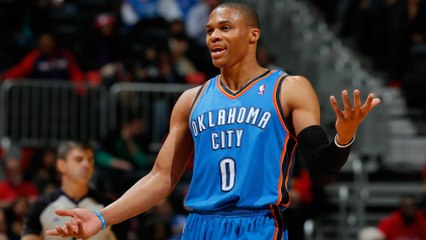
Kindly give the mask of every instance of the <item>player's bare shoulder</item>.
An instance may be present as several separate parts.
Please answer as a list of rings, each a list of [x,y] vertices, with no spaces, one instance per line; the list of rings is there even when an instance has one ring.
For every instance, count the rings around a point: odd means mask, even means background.
[[[196,97],[202,86],[198,86],[189,89],[183,92],[176,103],[174,109],[175,112],[179,112],[179,114],[183,117],[188,117],[190,113],[193,103]]]
[[[281,94],[287,101],[291,99],[287,99],[289,98],[300,98],[304,96],[306,94],[315,94],[314,90],[310,82],[306,77],[298,75],[290,75],[282,82]]]
[[[316,94],[310,82],[306,77],[298,75],[290,75],[283,81],[280,94],[281,101],[285,104],[285,113],[293,110],[302,104],[317,104],[318,99]]]
[[[305,77],[300,75],[289,75],[285,80],[283,83],[283,88],[281,89],[291,91],[300,89],[301,90],[302,90],[308,87],[312,88],[312,87],[309,80]]]

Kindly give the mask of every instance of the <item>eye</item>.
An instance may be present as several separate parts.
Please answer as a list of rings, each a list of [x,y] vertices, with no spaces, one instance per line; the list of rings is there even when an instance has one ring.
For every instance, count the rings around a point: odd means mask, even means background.
[[[231,30],[231,27],[227,25],[223,26],[222,29],[223,31],[227,31]]]
[[[211,35],[213,31],[214,30],[210,28],[206,28],[206,30],[205,30],[207,35]]]

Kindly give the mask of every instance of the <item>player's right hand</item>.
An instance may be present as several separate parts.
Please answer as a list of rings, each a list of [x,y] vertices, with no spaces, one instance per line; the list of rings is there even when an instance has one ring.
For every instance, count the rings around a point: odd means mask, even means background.
[[[55,236],[68,237],[72,237],[80,239],[87,239],[100,231],[102,227],[102,224],[96,214],[89,210],[76,208],[76,209],[69,210],[57,209],[55,212],[57,215],[65,217],[66,216],[71,217],[71,220],[62,226],[58,226],[54,229],[48,230],[46,232],[47,235]]]

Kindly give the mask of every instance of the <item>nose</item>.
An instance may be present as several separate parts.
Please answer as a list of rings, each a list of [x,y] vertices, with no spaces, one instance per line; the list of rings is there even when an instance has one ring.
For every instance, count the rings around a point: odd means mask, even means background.
[[[91,163],[90,159],[86,158],[84,158],[82,162],[82,165],[86,167],[88,167],[92,164]]]
[[[210,36],[209,36],[211,41],[215,42],[219,40],[220,40],[221,36],[221,34],[219,30],[220,29],[215,29],[211,32]]]

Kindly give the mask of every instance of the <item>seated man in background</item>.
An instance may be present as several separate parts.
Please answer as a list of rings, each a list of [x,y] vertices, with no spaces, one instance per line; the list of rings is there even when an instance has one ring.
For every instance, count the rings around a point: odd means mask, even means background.
[[[84,75],[77,63],[73,54],[69,50],[57,47],[55,37],[49,33],[45,33],[40,36],[38,40],[38,47],[30,52],[16,65],[2,74],[0,74],[0,80],[23,78],[50,79],[59,80],[57,79],[66,80],[71,80],[74,82],[80,82],[84,80]]]
[[[395,211],[389,216],[380,221],[378,225],[379,230],[383,232],[386,240],[401,240],[405,239],[414,240],[421,240],[426,239],[426,218],[422,210],[418,209],[417,205],[417,201],[415,197],[411,195],[404,195],[401,199],[399,209]]]
[[[105,185],[106,191],[111,191],[116,199],[120,196],[139,179],[147,174],[152,166],[147,153],[148,140],[144,134],[144,126],[143,117],[136,115],[134,115],[123,121],[119,130],[112,132],[102,141],[100,149],[96,151],[95,156],[96,164],[100,171],[105,173],[100,176],[101,183]]]
[[[61,144],[58,149],[58,158],[56,164],[58,172],[61,174],[61,187],[50,194],[42,197],[35,201],[30,208],[25,220],[22,236],[22,240],[37,240],[46,238],[45,231],[54,227],[59,224],[65,224],[65,219],[58,218],[54,213],[57,208],[61,208],[70,209],[78,207],[89,208],[93,210],[101,210],[105,205],[103,199],[88,186],[94,172],[94,154],[92,148],[85,144],[68,141]],[[91,239],[113,240],[117,239],[109,227],[107,230],[100,232]],[[51,236],[49,239],[53,239]]]
[[[39,195],[37,188],[33,183],[25,179],[24,176],[22,157],[22,155],[19,150],[17,153],[7,154],[2,162],[2,166],[4,169],[4,179],[0,183],[0,207],[4,207],[6,208],[11,206],[13,202],[19,198],[24,198],[30,201],[35,200]]]

